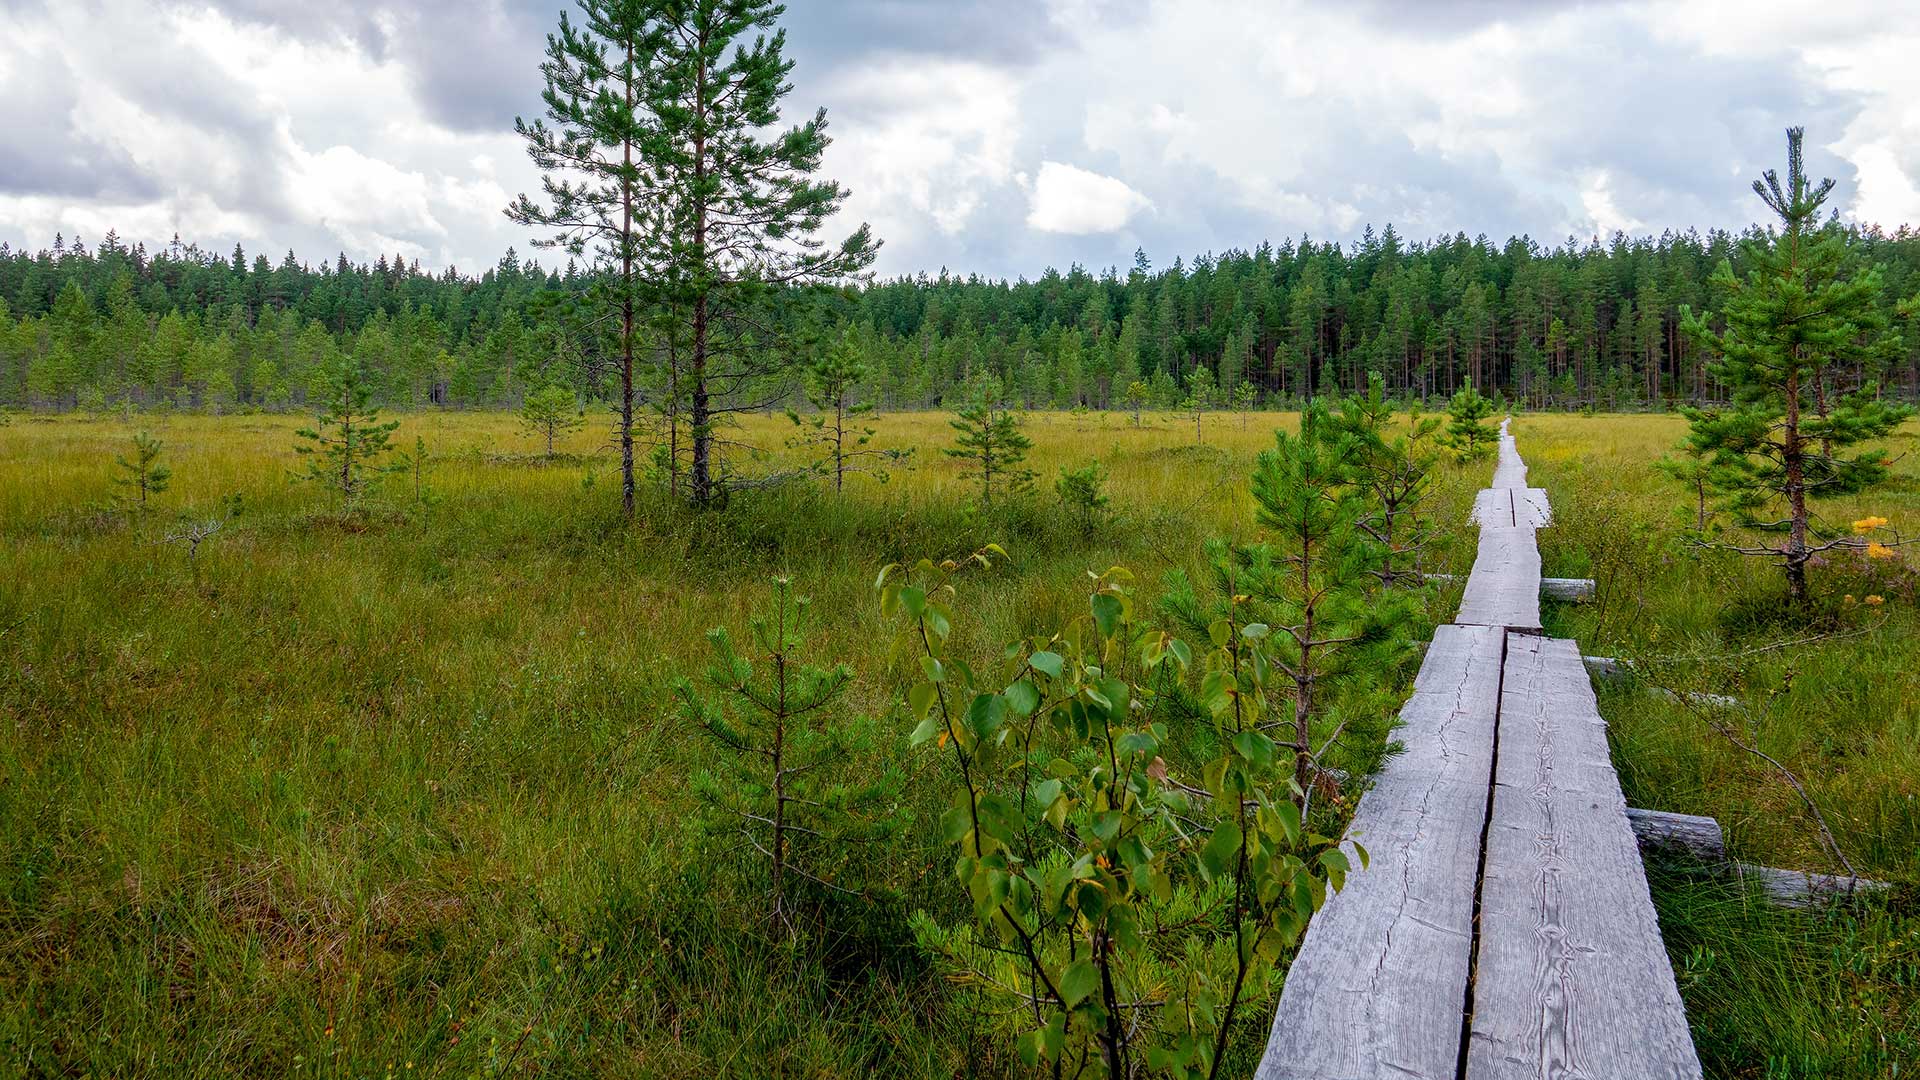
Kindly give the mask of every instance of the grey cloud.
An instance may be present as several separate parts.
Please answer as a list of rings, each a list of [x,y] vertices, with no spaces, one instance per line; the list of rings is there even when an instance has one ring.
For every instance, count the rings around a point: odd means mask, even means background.
[[[0,128],[0,193],[138,202],[158,196],[161,188],[123,149],[88,138],[72,118],[77,102],[73,92],[75,74],[57,59],[16,70],[13,78],[0,81],[0,98],[8,102],[10,117]]]

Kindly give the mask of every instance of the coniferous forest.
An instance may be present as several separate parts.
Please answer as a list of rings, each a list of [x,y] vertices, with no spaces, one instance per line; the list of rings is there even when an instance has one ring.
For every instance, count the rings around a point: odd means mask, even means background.
[[[1390,225],[1349,246],[1303,239],[1156,265],[1141,251],[1126,270],[1071,268],[1009,283],[941,272],[767,299],[783,331],[758,381],[737,391],[759,401],[801,363],[847,334],[871,371],[860,392],[891,408],[933,407],[971,374],[988,369],[1028,408],[1119,408],[1136,380],[1150,405],[1177,404],[1197,367],[1209,368],[1224,397],[1245,383],[1276,407],[1331,390],[1357,392],[1374,371],[1395,395],[1433,398],[1465,384],[1529,408],[1643,409],[1724,399],[1703,355],[1681,330],[1681,308],[1710,305],[1709,277],[1723,259],[1742,272],[1741,236],[1718,230],[1565,242],[1549,249],[1523,236],[1496,245],[1484,236],[1407,242]],[[399,257],[355,265],[343,255],[314,265],[290,251],[277,263],[237,248],[225,257],[175,239],[156,251],[109,234],[93,246],[78,238],[32,253],[0,244],[0,403],[45,410],[132,405],[218,410],[304,407],[313,374],[330,354],[350,350],[377,378],[380,399],[397,406],[518,406],[530,389],[562,381],[588,399],[610,397],[618,334],[597,328],[593,276],[563,254],[556,266],[510,252],[484,272],[428,271]],[[1860,264],[1882,266],[1888,308],[1920,286],[1920,235],[1904,227],[1892,236],[1833,223]],[[1907,397],[1920,391],[1920,335],[1882,370],[1855,374]],[[666,398],[670,330],[649,336],[654,404]]]

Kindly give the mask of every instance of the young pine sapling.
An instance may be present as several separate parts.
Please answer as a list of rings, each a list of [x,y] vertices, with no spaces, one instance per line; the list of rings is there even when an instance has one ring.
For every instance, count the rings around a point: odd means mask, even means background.
[[[974,377],[967,389],[967,402],[950,425],[959,435],[955,446],[945,449],[944,453],[962,462],[962,472],[979,482],[983,506],[991,508],[997,487],[1004,495],[1017,495],[1030,490],[1035,474],[1024,467],[1027,452],[1032,446],[1031,440],[1021,432],[1018,418],[1001,404],[1002,389],[998,379],[989,374]]]
[[[1487,421],[1495,413],[1495,404],[1470,384],[1463,383],[1459,391],[1454,394],[1448,405],[1449,420],[1444,441],[1454,452],[1457,461],[1463,463],[1482,459],[1491,454],[1499,439],[1498,429]]]
[[[1821,210],[1835,185],[1831,178],[1812,185],[1803,170],[1801,128],[1788,129],[1788,169],[1785,184],[1772,169],[1752,186],[1780,222],[1779,231],[1754,235],[1742,243],[1748,273],[1739,278],[1724,260],[1710,282],[1726,299],[1722,330],[1714,329],[1712,313],[1698,316],[1683,307],[1683,329],[1711,357],[1706,370],[1733,392],[1730,407],[1684,409],[1690,425],[1689,443],[1715,461],[1715,484],[1740,522],[1752,530],[1780,534],[1778,544],[1716,544],[1723,550],[1776,560],[1785,572],[1790,598],[1798,605],[1809,600],[1806,567],[1819,553],[1837,547],[1862,546],[1859,538],[1843,533],[1820,541],[1811,504],[1816,499],[1860,492],[1886,479],[1889,456],[1879,446],[1853,449],[1890,435],[1914,410],[1880,397],[1876,384],[1858,374],[1872,371],[1901,348],[1882,306],[1883,285],[1878,268],[1856,269],[1845,233],[1836,222],[1821,222]]]
[[[1197,443],[1203,441],[1202,421],[1205,411],[1213,407],[1217,396],[1217,386],[1212,370],[1202,363],[1196,365],[1189,379],[1188,391],[1180,406],[1181,410],[1191,414],[1195,425]]]
[[[865,473],[884,483],[889,475],[883,465],[905,461],[911,450],[880,449],[869,446],[876,430],[857,421],[875,412],[874,402],[858,400],[855,392],[872,375],[872,367],[860,354],[849,332],[835,345],[816,356],[803,371],[805,393],[810,403],[819,411],[812,417],[803,417],[790,408],[786,414],[800,432],[791,444],[819,455],[810,467],[818,474],[831,477],[835,492],[841,491],[848,474]]]
[[[547,383],[527,395],[519,411],[519,419],[526,430],[543,440],[545,458],[550,462],[554,456],[556,440],[584,426],[584,415],[573,390],[561,383]]]
[[[1055,482],[1055,489],[1062,501],[1079,519],[1084,534],[1090,538],[1106,516],[1111,500],[1105,488],[1107,470],[1099,461],[1093,461],[1078,469],[1072,469],[1062,466]]]
[[[1258,403],[1259,397],[1258,388],[1250,381],[1243,381],[1233,389],[1232,400],[1235,408],[1241,415],[1243,431],[1247,428],[1251,412]]]
[[[1130,412],[1136,429],[1142,425],[1142,407],[1149,399],[1151,392],[1149,386],[1143,381],[1136,379],[1129,382],[1125,388],[1123,402]]]
[[[112,478],[112,483],[126,490],[126,494],[116,496],[114,502],[130,517],[148,512],[150,496],[165,492],[170,482],[170,468],[159,460],[164,445],[144,431],[133,436],[133,458],[116,455],[115,462],[120,472]]]
[[[1421,560],[1434,532],[1431,521],[1420,514],[1431,488],[1433,468],[1440,458],[1434,446],[1441,420],[1422,415],[1417,405],[1411,409],[1404,432],[1397,429],[1392,403],[1385,398],[1383,377],[1370,372],[1366,394],[1343,399],[1333,420],[1338,431],[1352,441],[1352,480],[1366,495],[1365,509],[1357,523],[1385,552],[1379,572],[1383,584],[1422,584]]]
[[[399,421],[380,422],[378,409],[372,405],[372,379],[362,363],[351,353],[338,353],[316,375],[323,410],[316,414],[313,426],[299,429],[296,434],[306,442],[295,446],[295,452],[306,458],[306,470],[294,478],[330,487],[349,508],[376,483],[382,471],[377,463],[391,448],[389,440]]]
[[[854,780],[842,767],[848,762],[882,754],[873,726],[844,719],[836,712],[853,675],[845,664],[823,669],[804,660],[809,601],[794,595],[790,579],[775,578],[772,597],[763,612],[751,620],[748,636],[752,655],[743,655],[724,626],[708,631],[712,659],[704,678],[705,692],[683,678],[675,688],[685,716],[730,753],[721,767],[724,774],[703,773],[695,778],[695,790],[714,813],[706,824],[714,832],[739,837],[765,859],[770,879],[770,915],[790,930],[794,929],[796,879],[845,894],[858,891],[835,879],[846,868],[848,843],[873,839],[873,829],[885,826],[877,808],[899,788],[899,777],[891,772],[870,783]]]

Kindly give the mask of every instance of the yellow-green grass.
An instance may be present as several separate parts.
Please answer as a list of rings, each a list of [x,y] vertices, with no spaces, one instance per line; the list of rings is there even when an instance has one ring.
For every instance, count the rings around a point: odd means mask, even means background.
[[[795,948],[764,932],[753,869],[688,828],[690,778],[714,752],[673,710],[670,683],[702,662],[706,627],[744,622],[772,573],[790,573],[820,614],[811,649],[857,669],[849,709],[888,717],[902,678],[870,591],[880,563],[1002,542],[1014,564],[967,579],[957,643],[978,656],[1082,609],[1084,571],[1127,564],[1150,601],[1166,571],[1195,568],[1208,535],[1253,536],[1247,466],[1293,416],[1209,414],[1198,446],[1190,417],[1038,414],[1028,420],[1039,490],[986,511],[943,448],[953,440],[944,413],[880,416],[878,444],[917,449],[888,485],[857,477],[839,499],[809,481],[740,496],[718,511],[695,515],[646,486],[631,525],[619,514],[617,473],[604,428],[571,436],[551,463],[510,415],[403,414],[398,445],[422,438],[434,457],[426,506],[396,477],[371,515],[341,519],[322,490],[289,483],[298,417],[14,418],[0,444],[0,1072],[213,1075],[420,1075],[950,1075],[1007,1068],[906,940],[903,912],[921,906],[961,918],[940,845],[922,830],[873,862],[893,902],[844,908],[823,944]],[[1730,1075],[1888,1075],[1886,1061],[1912,1061],[1914,922],[1879,910],[1811,923],[1676,879],[1658,888],[1704,1053]],[[1680,431],[1671,419],[1526,417],[1515,427],[1560,520],[1543,538],[1551,572],[1596,574],[1605,600],[1549,616],[1590,651],[1648,658],[1693,648],[1731,651],[1821,631],[1717,619],[1731,597],[1762,610],[1779,589],[1763,569],[1689,559],[1671,547],[1674,495],[1645,467]],[[1765,744],[1806,778],[1862,872],[1911,880],[1916,870],[1913,596],[1908,592],[1844,626],[1888,621],[1867,635],[1815,645],[1788,694],[1768,697],[1790,657],[1764,653],[1736,683],[1698,676],[1683,687],[1751,696]],[[1686,712],[1624,689],[1605,696],[1624,782],[1637,805],[1717,814],[1742,859],[1823,867],[1790,791]],[[106,512],[113,459],[142,427],[164,440],[175,479],[145,521]],[[1115,519],[1088,536],[1050,491],[1056,470],[1097,458],[1110,469]],[[1461,571],[1472,554],[1465,513],[1488,468],[1445,468],[1432,510],[1453,543],[1431,567]],[[890,753],[910,775],[910,810],[930,820],[950,783],[939,757],[904,749]],[[750,416],[734,436],[771,452],[741,469],[771,473],[797,465],[784,418]],[[210,516],[234,493],[244,508],[194,559],[163,538],[180,515]],[[1910,461],[1901,488],[1861,509],[1920,523]],[[1767,1061],[1819,1053],[1823,1073]]]

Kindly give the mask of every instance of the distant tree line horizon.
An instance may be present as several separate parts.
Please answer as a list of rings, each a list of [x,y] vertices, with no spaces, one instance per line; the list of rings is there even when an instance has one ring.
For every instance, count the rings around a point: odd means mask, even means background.
[[[1225,404],[1237,388],[1266,405],[1290,406],[1316,394],[1361,392],[1371,371],[1398,397],[1438,398],[1465,384],[1523,407],[1633,409],[1723,400],[1696,344],[1682,332],[1681,310],[1715,307],[1707,280],[1723,259],[1742,272],[1741,234],[1720,229],[1540,246],[1523,235],[1496,247],[1483,235],[1406,243],[1390,225],[1348,245],[1303,238],[1153,267],[1143,251],[1126,271],[1071,268],[1017,281],[924,273],[818,289],[771,290],[768,349],[786,361],[737,394],[771,405],[798,391],[797,368],[830,346],[851,345],[871,368],[859,394],[889,409],[939,407],[979,372],[995,374],[1012,404],[1028,408],[1124,408],[1136,382],[1147,406],[1175,407],[1201,367]],[[307,264],[290,251],[277,263],[237,247],[226,257],[175,239],[153,254],[110,233],[93,249],[77,239],[31,253],[0,242],[0,405],[49,411],[123,406],[220,410],[305,408],[328,357],[350,351],[368,368],[382,402],[402,407],[511,408],[542,387],[567,386],[585,402],[608,400],[616,390],[619,337],[594,289],[603,279],[571,260],[558,267],[521,259],[514,249],[480,275],[427,271],[401,257]],[[1831,221],[1858,267],[1881,266],[1889,315],[1920,287],[1920,233],[1904,226],[1892,234]],[[1920,335],[1878,370],[1852,372],[1850,382],[1920,397]],[[645,350],[660,371],[670,370],[676,330],[657,317],[649,323]],[[673,384],[667,375],[642,383],[641,398],[658,408]]]

